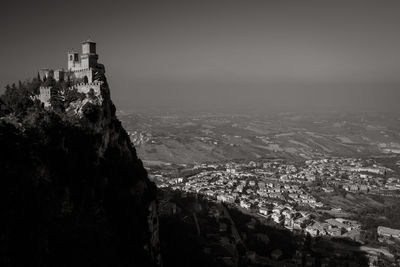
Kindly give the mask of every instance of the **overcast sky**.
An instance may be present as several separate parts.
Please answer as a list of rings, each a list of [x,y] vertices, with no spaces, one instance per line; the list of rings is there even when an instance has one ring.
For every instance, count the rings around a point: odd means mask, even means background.
[[[172,107],[183,109],[219,109],[250,108],[262,110],[351,110],[355,111],[374,110],[400,111],[400,1],[259,1],[186,0],[182,1],[72,1],[14,1],[1,2],[0,28],[1,86],[34,76],[41,67],[65,68],[67,64],[67,51],[71,49],[80,50],[81,41],[90,38],[97,42],[99,61],[105,65],[113,100],[119,108]]]

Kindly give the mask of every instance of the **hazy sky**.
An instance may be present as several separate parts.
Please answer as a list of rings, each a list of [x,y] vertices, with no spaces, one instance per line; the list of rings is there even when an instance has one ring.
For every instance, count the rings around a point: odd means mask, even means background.
[[[41,67],[66,68],[67,61],[66,52],[73,48],[80,51],[80,43],[89,37],[96,42],[100,62],[105,64],[113,99],[117,106],[125,108],[162,107],[217,109],[250,108],[265,110],[275,109],[286,110],[321,110],[328,109],[400,111],[398,103],[400,99],[400,1],[268,1],[234,0],[134,1],[1,1],[0,27],[0,53],[1,59],[0,86],[35,76]]]

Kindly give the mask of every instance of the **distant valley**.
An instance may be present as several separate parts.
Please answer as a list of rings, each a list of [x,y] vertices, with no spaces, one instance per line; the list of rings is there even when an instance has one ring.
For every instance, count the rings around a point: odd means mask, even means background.
[[[356,114],[338,113],[313,114],[309,113],[301,114],[284,113],[262,116],[258,115],[214,114],[178,115],[173,113],[165,115],[139,115],[134,113],[120,112],[119,116],[138,152],[139,156],[149,164],[170,163],[185,164],[209,162],[217,162],[233,160],[248,160],[280,158],[296,161],[334,156],[347,157],[395,157],[400,155],[400,117],[393,114],[376,114],[360,113]]]

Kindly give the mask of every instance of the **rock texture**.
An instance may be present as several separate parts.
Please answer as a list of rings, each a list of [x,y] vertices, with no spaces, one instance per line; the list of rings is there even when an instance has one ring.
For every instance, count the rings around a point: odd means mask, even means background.
[[[104,77],[100,95],[86,95],[86,99],[69,103],[65,111],[55,111],[51,109],[45,109],[37,103],[29,107],[23,115],[8,114],[0,118],[0,266],[160,266],[161,262],[159,250],[156,187],[148,178],[144,167],[120,122],[116,117],[107,82]]]

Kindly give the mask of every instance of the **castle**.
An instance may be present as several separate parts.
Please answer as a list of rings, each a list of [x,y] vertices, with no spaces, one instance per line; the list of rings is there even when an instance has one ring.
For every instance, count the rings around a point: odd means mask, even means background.
[[[70,89],[76,89],[80,92],[84,93],[88,93],[90,89],[93,89],[97,94],[100,93],[100,87],[103,82],[98,79],[103,76],[105,72],[104,64],[98,64],[98,56],[96,52],[96,43],[90,40],[82,42],[82,53],[79,57],[79,52],[72,51],[68,52],[68,59],[67,70],[62,69],[52,70],[54,69],[45,68],[41,69],[39,73],[42,80],[53,78],[57,81],[65,80],[69,80],[75,83]],[[45,106],[49,106],[51,87],[41,86],[38,98]]]

